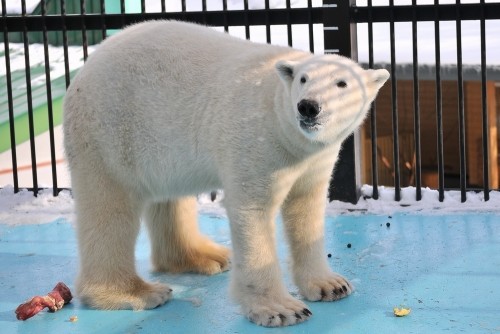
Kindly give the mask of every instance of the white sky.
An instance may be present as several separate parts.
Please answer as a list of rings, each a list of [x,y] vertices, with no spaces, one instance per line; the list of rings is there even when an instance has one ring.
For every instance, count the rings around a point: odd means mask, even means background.
[[[463,21],[461,26],[462,32],[462,55],[464,64],[480,64],[480,26],[479,21]],[[446,64],[455,64],[457,60],[456,22],[452,21],[440,22],[440,46],[441,63]],[[418,26],[418,51],[419,63],[426,64],[435,64],[434,22],[420,22]],[[412,63],[412,31],[411,23],[395,23],[396,55],[396,63]],[[487,20],[486,25],[486,61],[488,65],[500,65],[500,53],[498,49],[500,45],[500,20]],[[374,62],[382,62],[390,60],[390,54],[389,23],[377,23],[373,25],[374,43]],[[359,60],[366,62],[368,58],[368,29],[367,24],[358,24],[358,44]],[[372,0],[373,5],[388,5],[390,0]],[[406,5],[411,4],[411,0],[398,0],[394,2],[398,5]],[[433,4],[435,0],[418,0],[416,4]],[[455,4],[456,0],[440,0],[439,4]],[[357,0],[357,6],[366,6],[367,0]],[[462,0],[461,3],[479,3],[479,0]],[[499,1],[486,0],[485,3],[494,3]]]
[[[21,8],[21,0],[7,0],[7,9],[11,12],[20,12]],[[168,11],[176,11],[181,9],[181,0],[164,0]],[[147,11],[160,11],[161,0],[145,0]],[[202,0],[186,0],[187,10],[201,10],[202,4]],[[207,0],[207,10],[215,10],[222,9],[222,0]],[[264,8],[265,0],[248,0],[249,8],[252,9]],[[227,0],[229,10],[230,9],[243,8],[243,0]],[[269,0],[270,8],[285,7],[286,0]],[[37,0],[25,0],[28,12],[35,7],[41,1]],[[307,6],[307,0],[291,0],[292,7],[303,7]],[[373,6],[389,5],[389,0],[372,0]],[[413,0],[394,0],[396,6],[411,4]],[[435,0],[417,0],[417,5],[428,4],[434,4]],[[457,0],[439,0],[439,4],[454,4]],[[367,0],[357,0],[356,6],[367,6]],[[313,6],[322,6],[322,0],[312,0]],[[479,0],[461,0],[461,3],[479,3]],[[142,0],[125,0],[126,4],[135,1],[140,4]],[[486,3],[493,3],[498,2],[498,0],[485,0]],[[2,8],[0,2],[0,9]]]

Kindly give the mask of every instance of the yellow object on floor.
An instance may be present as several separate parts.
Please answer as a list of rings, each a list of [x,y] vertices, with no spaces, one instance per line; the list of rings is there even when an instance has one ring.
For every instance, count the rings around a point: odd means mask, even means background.
[[[409,315],[411,313],[411,309],[409,308],[405,308],[403,307],[399,308],[395,307],[393,310],[395,316],[399,317],[403,317]]]

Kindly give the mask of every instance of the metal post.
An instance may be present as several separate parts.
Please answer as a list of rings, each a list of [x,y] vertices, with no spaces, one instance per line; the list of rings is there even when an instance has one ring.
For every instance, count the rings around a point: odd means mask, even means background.
[[[355,5],[355,0],[323,0],[324,16],[324,43],[325,53],[336,53],[357,60],[356,25],[350,23],[350,10],[351,6]],[[329,194],[329,200],[339,200],[356,204],[360,196],[360,179],[361,171],[359,163],[359,152],[360,138],[359,131],[346,139],[343,144],[338,161],[334,169],[332,182],[330,183]]]

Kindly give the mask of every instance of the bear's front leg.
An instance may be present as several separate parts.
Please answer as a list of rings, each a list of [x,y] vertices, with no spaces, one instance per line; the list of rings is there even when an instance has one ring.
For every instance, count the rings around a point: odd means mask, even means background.
[[[310,301],[334,301],[348,296],[354,289],[347,279],[331,270],[328,265],[324,242],[324,216],[327,197],[327,180],[312,182],[306,179],[298,181],[292,189],[282,207],[283,219],[292,254],[294,280],[302,295]]]
[[[270,327],[293,325],[307,320],[312,314],[304,303],[292,297],[288,292],[282,282],[275,246],[274,217],[271,210],[267,210],[260,205],[254,206],[250,203],[246,203],[245,207],[241,206],[235,207],[226,203],[231,226],[233,250],[233,262],[231,286],[231,294],[241,306],[244,314],[251,321],[259,325]]]

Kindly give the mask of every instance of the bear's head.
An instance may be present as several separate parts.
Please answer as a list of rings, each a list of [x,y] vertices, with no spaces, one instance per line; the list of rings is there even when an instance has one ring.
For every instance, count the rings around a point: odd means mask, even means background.
[[[383,69],[375,70],[366,70],[350,59],[336,55],[316,55],[301,61],[279,60],[275,66],[279,76],[285,86],[285,98],[286,112],[290,114],[285,116],[306,138],[326,144],[337,143],[343,140],[359,126],[360,126],[379,90],[389,77],[389,72]]]

